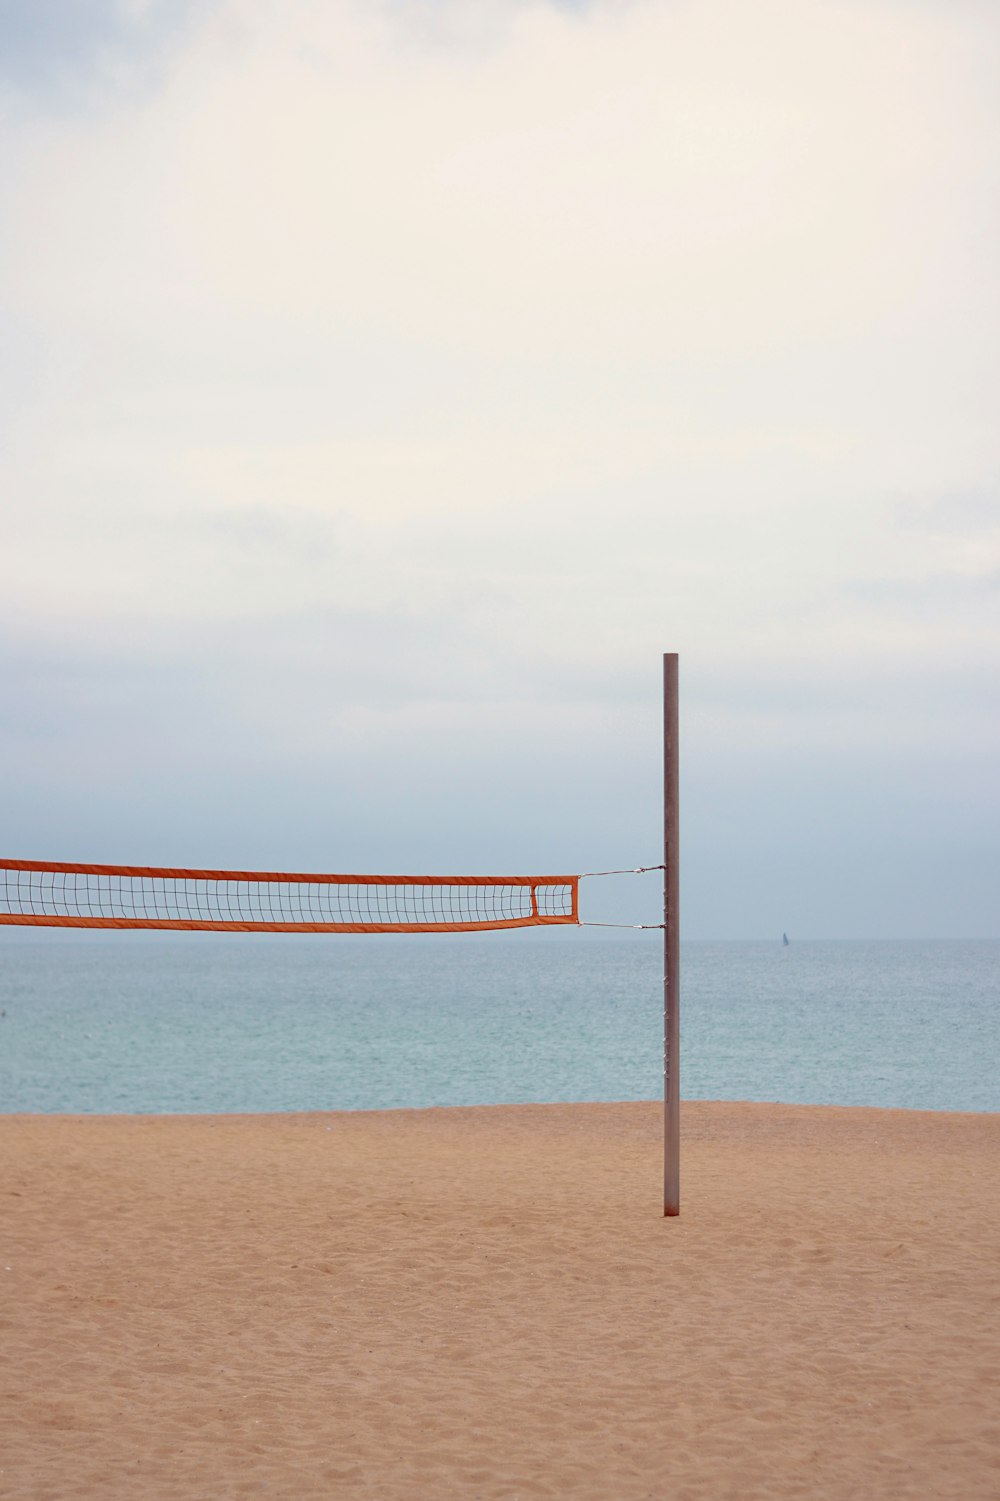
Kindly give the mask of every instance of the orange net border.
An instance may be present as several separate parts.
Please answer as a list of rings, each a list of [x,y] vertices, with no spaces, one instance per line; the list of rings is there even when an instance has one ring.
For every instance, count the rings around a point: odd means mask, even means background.
[[[578,876],[442,876],[291,873],[0,860],[0,925],[82,928],[294,933],[426,933],[487,931],[535,926],[578,924]]]

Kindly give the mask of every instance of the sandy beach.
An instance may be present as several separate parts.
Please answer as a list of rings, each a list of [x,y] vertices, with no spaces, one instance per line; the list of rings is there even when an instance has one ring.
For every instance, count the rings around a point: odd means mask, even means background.
[[[192,1117],[0,1116],[2,1179],[0,1497],[51,1501],[85,1498],[475,1498],[693,1498],[991,1498],[1000,1496],[1000,1116],[716,1103],[685,1104],[681,1219],[660,1216],[660,1106],[640,1103],[296,1115]]]

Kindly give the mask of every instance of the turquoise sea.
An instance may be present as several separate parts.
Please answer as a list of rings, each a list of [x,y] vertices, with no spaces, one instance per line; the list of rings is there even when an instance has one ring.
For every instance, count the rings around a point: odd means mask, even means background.
[[[253,1112],[653,1098],[662,1091],[662,949],[652,936],[597,941],[542,933],[439,938],[96,934],[46,937],[20,933],[0,944],[0,1105],[4,1112]],[[689,1098],[768,1100],[979,1111],[1000,1111],[1000,941],[975,941],[709,942],[688,942],[682,949],[682,1093]]]

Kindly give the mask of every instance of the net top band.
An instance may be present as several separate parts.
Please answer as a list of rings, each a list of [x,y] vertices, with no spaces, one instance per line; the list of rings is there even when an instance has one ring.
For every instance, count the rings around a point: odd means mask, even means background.
[[[450,886],[486,887],[499,886],[531,887],[574,884],[581,878],[577,875],[444,875],[309,873],[143,866],[15,860],[0,858],[0,870],[28,872],[179,880],[234,881],[254,883],[298,883],[371,886]]]

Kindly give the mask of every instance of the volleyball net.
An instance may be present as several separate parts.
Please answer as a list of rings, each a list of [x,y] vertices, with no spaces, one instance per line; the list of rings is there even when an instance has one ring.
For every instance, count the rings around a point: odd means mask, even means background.
[[[0,924],[47,927],[301,933],[421,933],[478,931],[578,923],[578,876],[436,876],[329,874],[190,869],[0,860]]]

